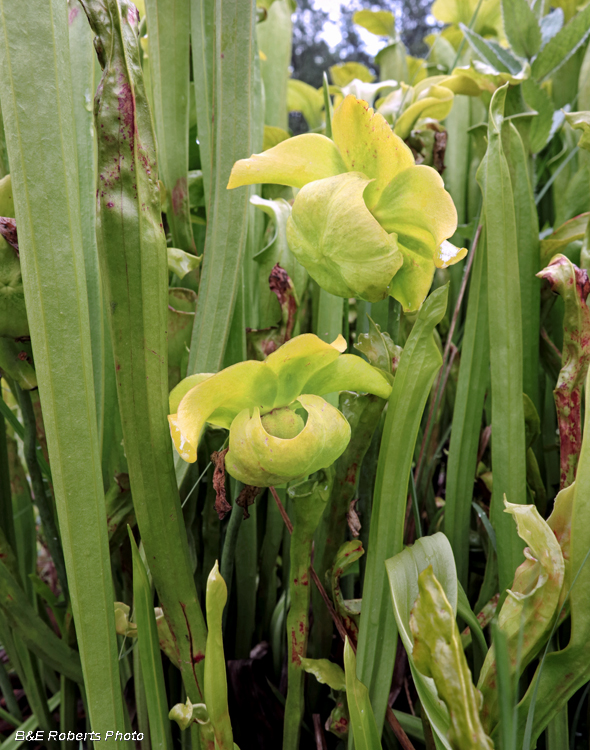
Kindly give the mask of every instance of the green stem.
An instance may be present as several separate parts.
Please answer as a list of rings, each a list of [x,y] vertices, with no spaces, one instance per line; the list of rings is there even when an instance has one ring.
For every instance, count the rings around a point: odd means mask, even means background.
[[[301,665],[301,659],[306,657],[309,628],[309,613],[311,576],[310,572],[313,538],[327,502],[334,477],[321,472],[317,481],[309,480],[289,488],[288,493],[292,502],[293,529],[290,547],[290,570],[289,577],[290,609],[287,617],[288,687],[285,708],[283,740],[283,750],[298,750],[301,725],[304,712],[304,671]]]

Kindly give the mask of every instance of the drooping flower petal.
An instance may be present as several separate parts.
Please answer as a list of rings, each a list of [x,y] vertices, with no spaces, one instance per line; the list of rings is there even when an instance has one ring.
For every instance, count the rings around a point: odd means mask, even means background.
[[[276,375],[278,385],[273,407],[288,405],[298,397],[304,390],[305,385],[312,376],[339,358],[342,350],[340,346],[340,337],[330,345],[313,334],[303,334],[292,339],[268,356],[263,365]]]
[[[205,380],[189,390],[179,403],[177,414],[169,418],[170,426],[176,428],[178,434],[173,433],[173,438],[178,451],[185,460],[193,463],[196,458],[196,450],[201,432],[206,422],[222,427],[229,428],[236,415],[246,407],[259,406],[263,408],[272,408],[277,390],[277,379],[273,372],[264,366],[263,362],[246,361],[227,368],[214,376]],[[194,458],[185,458],[183,453],[193,454],[185,448],[188,443],[194,449]]]
[[[319,134],[307,133],[281,142],[272,148],[260,154],[254,154],[248,159],[242,159],[234,164],[227,187],[231,189],[246,185],[267,183],[285,185],[300,188],[311,182],[346,172],[347,168],[336,145],[331,139]]]
[[[457,212],[450,194],[445,190],[443,180],[437,171],[427,166],[413,166],[399,174],[388,184],[372,212],[376,219],[387,232],[395,232],[398,236],[398,240],[415,249],[426,257],[433,258],[436,250],[444,240],[449,239],[457,229]]]
[[[298,435],[290,439],[282,439],[269,434],[262,425],[259,408],[245,409],[235,418],[230,430],[229,450],[225,460],[226,469],[231,476],[246,484],[263,487],[295,480],[331,465],[344,451],[350,439],[350,426],[342,414],[320,397],[312,395],[301,395],[298,401],[308,414],[307,423]]]
[[[399,137],[394,134],[384,117],[376,112],[364,101],[349,94],[335,111],[332,123],[332,133],[335,143],[339,149],[347,169],[352,172],[359,172],[374,180],[365,193],[366,204],[370,208],[376,204],[384,188],[398,173],[415,165],[411,150]]]
[[[391,385],[383,373],[358,356],[350,354],[344,354],[329,365],[316,373],[304,384],[303,391],[310,394],[323,394],[345,390],[350,390],[358,392],[368,392],[385,399],[389,398],[391,391]]]
[[[298,193],[287,227],[287,236],[290,248],[295,256],[322,288],[331,293],[343,297],[356,297],[373,302],[386,298],[390,281],[401,266],[403,261],[394,236],[383,229],[370,213],[363,198],[363,194],[370,181],[364,175],[354,172],[318,181],[305,187]]]

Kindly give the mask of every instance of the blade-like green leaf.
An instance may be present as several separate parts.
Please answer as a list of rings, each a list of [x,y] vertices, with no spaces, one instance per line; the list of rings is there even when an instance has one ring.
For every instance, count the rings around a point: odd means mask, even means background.
[[[504,154],[501,135],[505,101],[508,85],[496,90],[491,102],[488,129],[488,150],[477,175],[484,193],[484,208],[487,248],[489,317],[492,403],[492,420],[494,435],[492,447],[493,492],[490,512],[497,539],[498,567],[501,592],[511,585],[516,567],[522,562],[522,545],[512,521],[504,512],[503,499],[505,494],[509,502],[522,503],[526,500],[526,450],[524,434],[522,320],[519,275],[518,244],[513,191],[508,163]]]
[[[130,528],[128,527],[133,563],[133,587],[134,617],[137,627],[138,647],[141,661],[141,670],[149,719],[151,746],[160,750],[172,750],[172,739],[163,669],[153,603],[153,596],[146,570]]]
[[[189,698],[200,699],[203,666],[199,657],[205,650],[205,626],[197,595],[177,487],[166,420],[168,388],[167,348],[168,284],[167,255],[160,208],[154,136],[139,59],[136,9],[128,0],[82,0],[98,40],[103,76],[95,101],[95,120],[98,137],[98,169],[100,177],[97,229],[102,272],[108,306],[124,442],[135,513],[157,591],[178,649],[178,662]]]
[[[531,399],[537,411],[539,408],[539,352],[541,285],[535,276],[540,269],[539,225],[532,187],[529,176],[529,162],[522,140],[513,122],[504,124],[502,132],[502,145],[509,168],[514,200],[521,306],[522,332],[523,392]]]
[[[113,609],[113,596],[97,428],[86,279],[81,221],[68,32],[68,10],[65,2],[51,0],[42,4],[15,5],[4,0],[0,4],[1,39],[0,48],[0,90],[12,176],[25,295],[44,416],[59,523],[92,728],[102,732],[124,725]]]
[[[433,330],[442,318],[446,310],[448,287],[444,286],[433,292],[423,305],[402,353],[389,402],[379,457],[372,513],[358,645],[358,673],[361,680],[368,688],[378,729],[383,726],[395,656],[397,634],[394,618],[387,597],[387,582],[384,561],[403,549],[404,524],[409,478],[417,435],[424,407],[436,374],[442,363],[441,355],[433,337]]]

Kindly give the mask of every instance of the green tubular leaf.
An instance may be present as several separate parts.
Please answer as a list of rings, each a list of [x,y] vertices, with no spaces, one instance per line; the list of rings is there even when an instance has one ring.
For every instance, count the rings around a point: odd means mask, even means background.
[[[320,397],[311,395],[301,395],[298,401],[308,414],[306,425],[294,438],[284,439],[269,434],[262,424],[258,407],[254,407],[252,417],[249,409],[244,409],[234,420],[230,429],[229,450],[224,461],[229,474],[245,484],[261,487],[284,483],[298,479],[330,466],[344,451],[350,439],[350,427],[342,414]]]
[[[172,740],[162,662],[160,652],[159,641],[153,604],[153,596],[145,566],[142,560],[130,527],[128,527],[129,536],[132,554],[134,615],[137,628],[137,634],[143,680],[145,689],[152,747],[167,750],[172,747]]]
[[[266,59],[262,60],[260,64],[265,94],[265,106],[264,121],[266,125],[281,128],[285,131],[288,127],[287,96],[289,73],[289,66],[291,62],[292,14],[292,8],[289,0],[275,0],[269,9],[265,20],[256,26],[259,49],[264,53]],[[315,127],[308,122],[310,128]]]
[[[473,684],[463,650],[454,612],[430,565],[419,574],[418,579],[419,594],[410,614],[410,627],[413,637],[413,649],[412,656],[415,667],[424,675],[433,679],[439,696],[447,707],[451,720],[449,738],[452,744],[460,750],[493,750],[493,744],[484,731],[479,716],[481,696]]]
[[[453,750],[447,736],[452,724],[446,707],[438,697],[434,683],[419,672],[413,662],[413,640],[410,625],[410,614],[419,593],[418,577],[421,572],[431,565],[435,575],[442,587],[453,612],[456,612],[458,591],[456,574],[452,552],[448,540],[441,532],[423,538],[385,562],[397,628],[402,642],[407,652],[415,685],[434,734],[442,747],[446,750]]]
[[[540,269],[539,222],[529,175],[529,158],[519,134],[513,123],[505,123],[503,127],[502,144],[510,172],[514,202],[521,304],[523,368],[523,391],[531,400],[535,408],[539,409],[539,346],[541,295],[541,285],[535,276]]]
[[[491,521],[496,531],[500,590],[506,589],[512,582],[514,571],[522,561],[522,544],[511,521],[503,511],[504,494],[512,503],[526,499],[526,451],[524,430],[522,321],[514,198],[509,169],[502,145],[501,132],[507,86],[497,90],[491,100],[488,130],[488,150],[477,175],[484,193],[484,208],[487,249],[492,408],[492,422],[495,436],[492,446],[492,467],[494,478],[491,506]]]
[[[230,190],[245,185],[264,183],[286,185],[301,188],[311,182],[344,173],[347,169],[343,161],[338,148],[332,140],[322,135],[312,133],[308,133],[283,141],[267,151],[236,162],[232,169],[230,179],[226,187]]]
[[[565,256],[557,254],[545,269],[539,272],[538,276],[548,281],[551,289],[562,298],[564,307],[563,320],[563,338],[561,367],[554,391],[558,427],[560,435],[560,485],[562,489],[574,482],[582,441],[581,389],[584,383],[590,362],[590,354],[587,343],[590,332],[590,313],[586,301],[590,288],[587,272],[578,268]]]
[[[306,657],[309,628],[309,615],[311,584],[309,572],[314,534],[319,523],[330,495],[334,473],[330,470],[319,474],[313,478],[289,487],[288,496],[293,522],[293,533],[290,540],[289,561],[289,585],[290,607],[286,622],[288,651],[288,688],[285,709],[283,744],[283,750],[298,750],[301,721],[304,713],[304,669],[301,660]]]
[[[530,59],[537,54],[541,45],[541,30],[535,14],[526,0],[502,0],[502,12],[505,32],[512,49],[516,55]]]
[[[215,39],[213,109],[215,116],[212,128],[213,142],[210,156],[212,168],[211,190],[207,205],[207,228],[204,259],[187,373],[216,372],[222,367],[241,281],[242,263],[247,236],[249,190],[226,191],[233,164],[253,151],[262,149],[262,124],[252,115],[262,107],[262,95],[255,35],[256,9],[254,0],[223,0],[215,3]],[[207,54],[212,56],[212,38],[208,37],[206,48]],[[196,76],[201,76],[201,70],[196,70]]]
[[[348,171],[361,173],[374,182],[367,188],[365,198],[367,205],[371,210],[379,199],[383,190],[398,173],[414,165],[414,159],[411,151],[401,138],[394,134],[384,117],[370,108],[366,102],[349,94],[335,110],[332,122],[332,136]]]
[[[347,637],[344,649],[344,660],[347,698],[350,715],[350,722],[356,750],[378,750],[381,746],[380,734],[375,719],[367,688],[357,677],[357,661],[353,650]]]
[[[35,731],[39,725],[39,716],[33,713],[10,735],[0,745],[0,750],[16,750],[26,742],[26,736],[31,732],[35,733]],[[49,711],[54,712],[60,707],[61,697],[61,693],[57,693],[47,700]],[[25,739],[17,739],[17,733],[19,738],[24,735]]]
[[[205,648],[205,627],[196,592],[166,423],[168,369],[166,336],[168,292],[166,247],[161,218],[154,136],[139,58],[135,7],[127,0],[84,0],[84,6],[98,41],[103,76],[95,104],[100,189],[98,196],[98,239],[102,274],[107,297],[124,442],[136,517],[157,591],[177,645],[178,659],[188,697],[199,698],[203,667],[196,658]]]
[[[331,496],[317,532],[314,544],[314,564],[320,580],[325,581],[327,572],[336,566],[335,573],[339,576],[343,570],[342,560],[335,560],[341,555],[348,528],[348,515],[351,503],[355,497],[363,460],[371,444],[373,434],[379,422],[384,406],[383,400],[373,395],[360,395],[349,392],[341,392],[339,398],[338,406],[351,427],[351,439],[346,449],[335,465],[335,477]],[[329,655],[332,641],[333,625],[331,619],[319,618],[314,621],[311,638],[311,653],[317,657]],[[345,554],[350,553],[345,560],[360,558],[363,553],[362,544],[358,541],[348,543]],[[312,592],[312,604],[315,612],[324,607],[319,592],[315,588]],[[346,623],[346,627],[350,627],[352,632],[358,631],[358,624],[351,617]],[[334,587],[341,589],[335,580]],[[346,620],[349,614],[342,612]]]
[[[373,503],[363,596],[364,601],[360,624],[358,651],[358,676],[368,688],[378,728],[382,727],[393,669],[397,633],[392,611],[387,600],[387,582],[383,562],[403,549],[404,524],[409,478],[416,440],[425,404],[435,377],[442,363],[442,358],[433,336],[433,331],[444,315],[447,303],[448,286],[443,286],[432,293],[422,307],[402,353],[389,402],[379,457]]]
[[[559,69],[576,51],[585,41],[590,33],[590,5],[580,11],[559,31],[550,39],[537,56],[532,65],[532,76],[540,83],[547,79]]]
[[[104,393],[105,321],[102,302],[102,294],[96,234],[96,182],[95,143],[92,107],[92,96],[97,84],[96,59],[92,38],[92,33],[79,0],[69,0],[69,39],[77,154],[81,220],[88,300],[94,383],[99,441],[101,447],[103,442],[104,406]]]
[[[187,137],[189,126],[189,78],[190,58],[189,54],[190,6],[187,0],[146,0],[145,4],[147,13],[150,74],[153,92],[154,115],[158,147],[158,159],[161,177],[164,183],[168,197],[168,209],[167,216],[175,246],[186,251],[195,251],[192,229],[188,191],[188,175],[189,145]]]
[[[227,586],[220,573],[217,562],[208,577],[206,595],[206,606],[208,631],[205,658],[205,674],[204,685],[206,706],[215,735],[215,746],[221,750],[233,750],[233,739],[227,699],[227,686],[222,627],[222,620],[223,610],[227,601]]]
[[[485,395],[488,380],[489,358],[488,296],[486,242],[483,232],[477,248],[471,251],[476,253],[473,263],[461,355],[461,363],[456,393],[448,461],[444,529],[453,549],[459,581],[467,587],[469,567],[469,538],[471,507]]]
[[[213,50],[215,38],[214,24],[215,4],[209,0],[190,0],[190,11],[191,31],[190,35],[197,120],[199,144],[205,201],[205,205],[209,206],[212,178],[213,128],[212,110],[213,104],[213,75],[214,59]]]
[[[517,569],[512,587],[499,613],[498,622],[500,629],[506,634],[511,673],[515,675],[517,667],[522,671],[538,653],[546,642],[556,616],[564,579],[564,560],[560,546],[552,529],[540,516],[535,506],[510,504],[505,500],[506,512],[514,516],[520,537],[526,542],[525,562]],[[478,687],[483,694],[482,721],[489,732],[498,721],[498,700],[495,652],[493,646],[489,652],[481,672]]]
[[[7,2],[0,3],[0,62],[3,72],[0,82],[0,93],[11,168],[24,285],[30,329],[35,348],[35,366],[41,394],[56,503],[92,728],[102,732],[123,725],[123,709],[112,604],[113,597],[98,439],[82,229],[80,215],[79,186],[68,33],[68,5],[51,0],[38,6],[17,7]],[[37,71],[33,87],[30,74],[32,64]]]
[[[350,172],[316,181],[301,189],[296,198],[287,227],[287,238],[292,252],[318,284],[329,293],[345,298],[353,296],[375,302],[385,298],[391,279],[402,265],[403,260],[394,235],[388,234],[371,215],[362,196],[370,181],[360,173]]]
[[[519,747],[532,748],[542,731],[580,687],[590,679],[590,580],[590,566],[587,553],[590,548],[590,509],[586,499],[590,490],[590,443],[587,437],[590,433],[590,412],[587,401],[586,406],[583,442],[576,482],[557,496],[562,499],[555,519],[549,519],[562,546],[563,555],[566,562],[566,586],[571,612],[571,635],[567,646],[558,652],[545,653],[532,681],[518,708],[518,725]],[[587,377],[585,386],[586,394],[590,393],[590,381]],[[530,743],[523,745],[525,731]],[[571,539],[568,545],[570,529]],[[527,719],[530,723],[527,729]]]

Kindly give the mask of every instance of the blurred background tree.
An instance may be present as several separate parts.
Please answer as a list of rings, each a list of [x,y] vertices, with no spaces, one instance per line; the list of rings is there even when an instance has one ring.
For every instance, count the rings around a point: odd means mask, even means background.
[[[302,80],[317,88],[322,85],[322,72],[335,64],[350,61],[356,61],[364,64],[374,72],[378,72],[372,54],[368,54],[358,29],[353,23],[352,19],[355,12],[362,9],[389,10],[395,14],[398,31],[410,55],[423,56],[428,50],[422,39],[439,25],[430,14],[431,0],[351,0],[340,5],[339,23],[341,39],[332,47],[325,38],[325,29],[334,14],[325,10],[313,0],[297,0],[297,8],[293,17],[293,52],[292,56],[293,78]],[[334,0],[334,7],[339,4]]]

